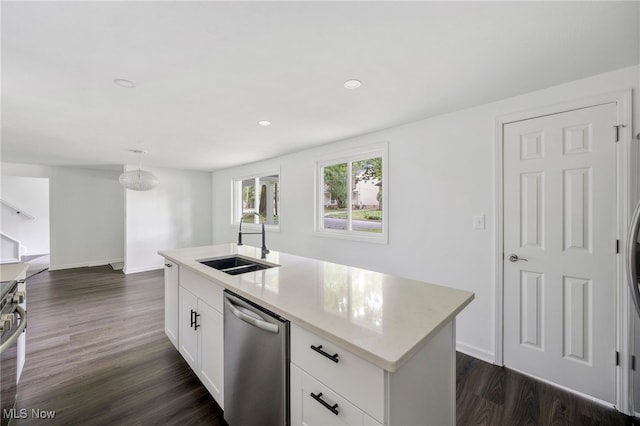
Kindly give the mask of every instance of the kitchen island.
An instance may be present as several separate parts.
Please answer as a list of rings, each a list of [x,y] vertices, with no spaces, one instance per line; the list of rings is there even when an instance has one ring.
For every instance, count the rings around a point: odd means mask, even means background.
[[[264,260],[278,267],[231,276],[198,261],[237,255],[260,260],[260,248],[225,244],[212,246],[160,251],[166,262],[165,293],[167,334],[196,371],[224,409],[224,391],[221,387],[221,371],[214,366],[206,373],[204,363],[211,359],[221,362],[221,354],[198,355],[182,349],[182,332],[190,329],[181,324],[189,321],[181,313],[179,292],[183,291],[195,296],[199,303],[213,307],[212,312],[222,313],[222,290],[227,289],[291,321],[291,424],[322,424],[322,415],[338,424],[455,424],[455,316],[474,299],[473,293],[352,267],[273,251]],[[340,417],[308,398],[309,390],[317,386],[330,402],[340,401]],[[332,366],[308,348],[315,343],[329,353],[340,352],[342,363]],[[212,328],[218,345],[222,342],[221,314],[214,317]],[[201,341],[192,347],[207,347]]]

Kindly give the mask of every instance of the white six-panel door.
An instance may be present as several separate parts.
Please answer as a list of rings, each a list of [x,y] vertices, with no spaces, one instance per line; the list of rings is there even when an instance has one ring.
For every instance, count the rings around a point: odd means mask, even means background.
[[[504,347],[504,363],[509,367],[611,403],[615,401],[616,298],[616,232],[617,220],[616,147],[614,133],[618,109],[614,102],[602,105],[506,124],[504,128]]]

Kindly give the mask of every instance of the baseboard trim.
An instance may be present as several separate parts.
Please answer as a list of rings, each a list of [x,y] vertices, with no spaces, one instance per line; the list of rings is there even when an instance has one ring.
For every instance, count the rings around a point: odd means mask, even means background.
[[[511,367],[507,365],[506,367],[524,375],[558,388],[579,396],[609,408],[613,408],[618,409],[616,405],[613,403],[608,402],[584,393],[578,391],[559,384],[553,382],[548,380]]]
[[[119,262],[123,262],[125,259],[120,258],[118,259],[113,259],[97,261],[82,262],[78,263],[70,264],[54,265],[50,265],[49,270],[51,271],[69,269],[84,267],[88,267],[103,266],[108,265],[111,263]]]
[[[162,269],[165,267],[161,264],[160,265],[156,265],[141,267],[133,268],[129,268],[125,266],[123,269],[124,274],[131,274],[150,271]]]
[[[54,265],[50,265],[49,270],[52,271],[70,269],[84,267],[89,266],[85,263],[79,263],[75,264],[70,264]]]
[[[465,354],[492,364],[495,364],[495,354],[472,345],[469,345],[459,341],[456,341],[456,350],[460,352]]]
[[[604,406],[617,409],[615,404],[594,397],[550,381],[513,368],[506,365],[506,367],[524,375],[564,390]],[[471,345],[456,341],[456,350],[460,352],[473,357],[490,363],[495,364],[495,358],[493,353],[484,350]],[[639,413],[635,413],[636,417],[638,417]]]
[[[123,262],[123,259],[113,259],[109,260],[96,262],[91,262],[87,263],[86,267],[101,266],[110,265],[111,263],[122,262]]]

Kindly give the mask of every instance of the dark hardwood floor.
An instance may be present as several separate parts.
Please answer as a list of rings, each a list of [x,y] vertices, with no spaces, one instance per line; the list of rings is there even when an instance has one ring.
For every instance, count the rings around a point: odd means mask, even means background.
[[[532,379],[524,375],[504,367],[499,367],[457,352],[457,424],[462,425],[574,425],[578,426],[635,425],[632,418],[617,411],[540,381]]]
[[[154,425],[165,424],[198,425],[225,425],[221,410],[165,336],[163,330],[163,271],[125,275],[106,266],[39,273],[27,281],[28,326],[27,331],[27,360],[18,393],[17,410],[24,409],[25,418],[16,420],[16,424],[97,425]],[[465,425],[633,425],[632,419],[615,411],[519,374],[458,353],[457,358],[457,424]],[[56,411],[53,419],[37,419],[33,410]]]
[[[221,410],[164,334],[163,271],[156,271],[127,275],[106,266],[39,273],[27,280],[27,359],[18,393],[16,409],[26,409],[27,418],[18,420],[15,424],[106,425],[206,424],[211,425],[224,424]],[[34,410],[55,411],[54,420],[42,420],[32,415]]]

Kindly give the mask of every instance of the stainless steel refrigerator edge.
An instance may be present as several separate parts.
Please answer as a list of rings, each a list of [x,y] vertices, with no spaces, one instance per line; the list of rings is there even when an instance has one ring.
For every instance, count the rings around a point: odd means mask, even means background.
[[[289,409],[289,321],[229,291],[225,291],[224,306],[224,387],[225,397],[224,418],[230,426],[239,426],[286,425],[290,424]]]
[[[632,354],[636,354],[640,347],[640,306],[640,202],[639,202],[632,216],[626,243],[626,265],[627,281],[629,285],[631,297],[638,315],[634,316],[632,327],[633,333],[632,349]],[[632,386],[630,390],[629,401],[632,408],[632,415],[640,409],[640,370],[632,361]]]
[[[631,224],[628,235],[627,242],[627,278],[631,289],[631,293],[634,304],[639,315],[640,315],[640,231],[640,203],[638,203],[631,220]]]

